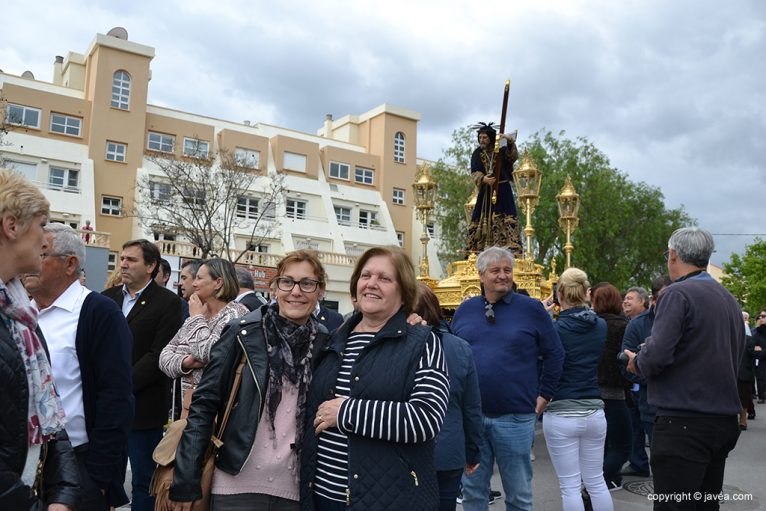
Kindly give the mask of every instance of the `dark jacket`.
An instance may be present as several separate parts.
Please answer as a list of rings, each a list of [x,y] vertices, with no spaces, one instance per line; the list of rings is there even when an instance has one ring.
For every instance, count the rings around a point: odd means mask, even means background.
[[[554,396],[554,400],[573,399],[600,399],[601,395],[598,383],[598,366],[604,351],[607,329],[605,321],[599,317],[594,311],[585,307],[574,307],[560,312],[558,319],[554,324],[564,349],[565,357],[563,369],[558,388]]]
[[[0,399],[0,480],[0,510],[41,510],[45,507],[31,492],[30,488],[21,481],[21,474],[25,466],[28,449],[28,430],[27,426],[29,393],[24,364],[15,342],[4,321],[0,320]],[[59,503],[73,507],[77,506],[80,491],[79,484],[80,479],[76,458],[66,433],[63,429],[55,438],[43,445],[41,459],[45,459],[43,478],[45,499],[46,503]],[[38,331],[38,335],[44,344],[43,335]]]
[[[170,498],[175,501],[190,501],[198,499],[201,495],[200,481],[203,458],[210,442],[215,416],[223,414],[232,388],[235,370],[244,352],[247,356],[240,387],[222,439],[223,445],[218,453],[215,464],[218,469],[232,475],[239,474],[251,451],[263,408],[268,379],[268,359],[262,323],[263,314],[269,305],[265,305],[242,317],[232,321],[225,327],[219,339],[212,348],[209,362],[193,395],[186,427],[177,450],[173,483],[170,490]],[[327,332],[321,325],[314,343],[314,352],[326,344]]]
[[[399,510],[427,511],[435,510],[438,504],[438,488],[434,463],[434,440],[416,443],[396,443],[348,434],[348,490],[347,510],[354,511]],[[406,324],[406,313],[401,309],[384,326],[358,356],[352,370],[351,398],[390,401],[406,401],[415,384],[415,373],[432,329],[419,325],[413,326]],[[320,403],[335,396],[334,390],[348,336],[361,318],[361,314],[356,314],[333,333],[330,343],[319,353],[309,393],[307,415],[314,418]],[[301,464],[301,506],[304,511],[314,511],[312,488],[315,474],[318,439],[311,424],[306,427]]]
[[[742,410],[737,385],[737,372],[745,347],[745,333],[741,310],[734,297],[705,271],[697,275],[675,282],[666,288],[658,301],[652,333],[635,359],[637,369],[647,380],[649,402],[657,407],[657,416],[736,415]]]
[[[132,362],[132,380],[135,399],[135,414],[132,428],[140,430],[162,427],[167,421],[168,407],[167,398],[170,381],[159,368],[159,356],[162,350],[177,332],[182,323],[181,301],[179,297],[168,289],[158,286],[152,279],[126,318],[133,337]],[[114,300],[121,309],[124,297],[121,286],[116,286],[103,291],[102,294]]]
[[[319,313],[317,316],[318,321],[326,327],[328,331],[332,333],[335,330],[342,324],[344,320],[342,315],[335,311],[327,308],[326,306],[320,304],[320,308]]]
[[[266,304],[266,300],[262,298],[253,291],[246,294],[238,301],[246,307],[251,311],[255,310]]]
[[[617,357],[622,351],[622,345],[625,331],[629,321],[624,316],[608,313],[604,313],[599,316],[606,322],[607,330],[606,342],[603,355],[598,367],[598,384],[603,387],[630,389],[631,383],[621,374],[621,367]]]
[[[483,440],[483,422],[478,378],[471,349],[467,342],[451,333],[445,328],[439,328],[449,373],[450,393],[448,407],[444,422],[435,442],[435,465],[437,471],[464,469],[466,464],[477,464],[480,460],[480,450]]]
[[[84,300],[79,317],[76,338],[76,349],[81,376],[85,420],[88,439],[88,449],[84,463],[90,477],[105,491],[108,505],[118,507],[128,502],[124,487],[127,453],[127,438],[133,421],[135,400],[132,392],[131,367],[132,336],[126,320],[114,301],[97,293],[89,293]]]
[[[757,342],[761,340],[761,337],[751,336],[746,336],[746,347],[738,370],[737,379],[740,381],[753,383],[755,380],[755,361],[761,358],[763,351],[756,351]]]
[[[648,310],[644,311],[628,323],[623,339],[622,348],[637,352],[648,337],[650,337],[655,317],[655,306],[651,306]],[[629,382],[640,385],[638,391],[633,393],[634,399],[636,400],[641,420],[643,422],[653,423],[656,415],[656,407],[648,403],[648,398],[647,383],[645,379],[637,375],[627,372],[626,367],[621,367],[621,373]]]

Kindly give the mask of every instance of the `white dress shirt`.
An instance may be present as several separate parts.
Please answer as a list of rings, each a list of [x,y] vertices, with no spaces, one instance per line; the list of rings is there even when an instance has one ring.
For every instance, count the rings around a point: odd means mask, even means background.
[[[73,447],[88,443],[85,421],[81,374],[75,343],[80,314],[85,297],[92,291],[82,286],[76,279],[51,305],[39,312],[38,323],[48,345],[53,376],[66,414],[66,429]],[[38,305],[33,301],[34,307]]]

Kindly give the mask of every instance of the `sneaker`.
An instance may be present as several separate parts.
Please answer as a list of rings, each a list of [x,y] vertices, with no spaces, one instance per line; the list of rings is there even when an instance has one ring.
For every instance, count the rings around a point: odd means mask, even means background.
[[[490,492],[490,498],[494,498],[499,499],[501,496],[502,498],[502,493],[500,491],[492,490]]]
[[[495,502],[499,500],[500,499],[491,493],[488,500],[488,505],[491,505],[495,503]]]
[[[607,480],[606,483],[608,490],[611,492],[617,491],[622,489],[623,488],[622,484],[611,480]]]
[[[534,462],[536,460],[536,456],[535,456],[534,452],[530,452],[530,462]]]
[[[463,501],[462,488],[458,493],[456,500],[456,501],[458,504],[462,504]]]

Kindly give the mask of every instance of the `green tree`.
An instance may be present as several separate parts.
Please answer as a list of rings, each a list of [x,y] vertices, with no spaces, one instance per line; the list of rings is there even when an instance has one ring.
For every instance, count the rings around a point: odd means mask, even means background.
[[[563,131],[555,135],[547,131],[538,131],[519,147],[521,153],[527,150],[542,173],[540,199],[532,220],[535,229],[534,252],[538,261],[549,267],[552,259],[556,259],[558,272],[564,267],[565,257],[564,251],[565,237],[558,224],[558,206],[555,198],[568,174],[580,197],[580,222],[572,237],[574,248],[572,264],[586,271],[593,282],[608,281],[621,289],[634,285],[648,286],[652,278],[667,271],[662,256],[670,235],[677,227],[695,224],[682,208],[670,209],[665,207],[663,194],[658,188],[630,181],[625,174],[612,167],[607,156],[585,138],[569,139]],[[465,240],[465,216],[463,206],[472,190],[467,168],[474,145],[473,134],[468,128],[461,128],[453,133],[453,146],[445,152],[445,158],[440,161],[440,172],[447,175],[446,182],[438,180],[442,202],[437,210],[437,220],[443,236],[442,242],[444,255],[457,255]],[[460,219],[461,225],[442,224],[443,219],[450,223]],[[521,209],[517,207],[523,229],[524,221]],[[448,174],[447,162],[453,164]]]
[[[746,246],[744,255],[732,254],[729,262],[723,263],[725,274],[722,279],[723,284],[740,302],[745,310],[754,314],[766,305],[766,241],[756,238],[754,243]]]
[[[438,195],[436,211],[436,222],[439,226],[440,242],[439,259],[445,264],[462,258],[467,230],[467,222],[464,205],[468,200],[475,186],[469,177],[470,159],[473,149],[474,133],[470,128],[464,127],[454,131],[452,135],[452,145],[444,151],[444,155],[433,168],[434,179],[438,184]]]

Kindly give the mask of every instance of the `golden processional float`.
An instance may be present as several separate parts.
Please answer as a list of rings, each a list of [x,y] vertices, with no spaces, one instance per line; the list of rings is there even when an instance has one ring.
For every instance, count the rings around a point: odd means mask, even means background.
[[[476,265],[476,253],[471,253],[466,260],[450,262],[447,266],[447,278],[440,281],[430,278],[427,248],[429,239],[427,225],[436,204],[438,184],[434,182],[429,164],[425,162],[420,168],[413,187],[418,218],[423,224],[423,231],[420,240],[423,246],[418,279],[432,288],[446,314],[450,317],[464,300],[481,294],[480,280]],[[551,259],[551,268],[545,278],[543,265],[538,263],[533,248],[534,228],[532,224],[532,216],[540,198],[542,173],[525,149],[523,158],[512,174],[518,208],[525,215],[526,223],[524,230],[526,240],[524,254],[515,257],[513,277],[518,288],[526,290],[531,297],[542,300],[550,295],[554,283],[558,280],[555,257]],[[580,200],[568,175],[564,185],[556,196],[559,212],[559,225],[566,236],[565,252],[567,268],[571,266],[571,254],[573,250],[571,235],[578,225]],[[469,221],[478,195],[474,189],[472,197],[465,205],[466,216]]]

